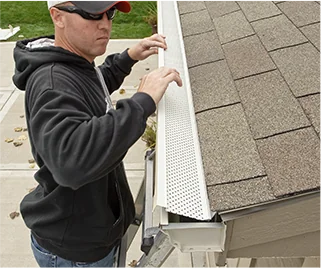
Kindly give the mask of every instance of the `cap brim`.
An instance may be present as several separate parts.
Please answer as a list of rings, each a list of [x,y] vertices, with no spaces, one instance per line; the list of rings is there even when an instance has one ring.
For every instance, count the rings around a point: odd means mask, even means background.
[[[116,3],[112,6],[116,6],[117,10],[118,10],[125,13],[129,13],[131,10],[131,6],[129,2],[127,1],[117,1],[119,2],[114,2]]]
[[[111,2],[103,1],[71,1],[71,3],[78,7],[86,12],[94,14],[99,14],[104,12],[114,6],[120,11],[126,13],[130,12],[131,8],[130,2],[126,1],[109,1]]]

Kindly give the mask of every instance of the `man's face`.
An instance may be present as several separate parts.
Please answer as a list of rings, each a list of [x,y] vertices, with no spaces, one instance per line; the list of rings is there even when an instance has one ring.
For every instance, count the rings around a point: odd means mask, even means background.
[[[112,28],[112,21],[108,19],[106,14],[103,15],[102,19],[98,20],[89,20],[85,19],[78,14],[61,11],[59,12],[63,12],[64,29],[63,30],[64,47],[73,52],[85,58],[90,62],[94,61],[95,58],[105,53],[107,45],[109,41]]]

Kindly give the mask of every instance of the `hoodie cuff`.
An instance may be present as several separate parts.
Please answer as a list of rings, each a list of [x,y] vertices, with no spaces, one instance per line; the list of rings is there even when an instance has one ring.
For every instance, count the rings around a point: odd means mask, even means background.
[[[128,52],[129,48],[127,48],[127,49],[120,54],[119,54],[121,62],[125,65],[123,66],[127,66],[131,68],[132,66],[138,62],[138,60],[134,60],[129,56]]]
[[[138,103],[143,109],[145,118],[146,119],[156,111],[156,105],[154,101],[151,96],[146,93],[142,92],[138,92],[134,94],[131,99]]]

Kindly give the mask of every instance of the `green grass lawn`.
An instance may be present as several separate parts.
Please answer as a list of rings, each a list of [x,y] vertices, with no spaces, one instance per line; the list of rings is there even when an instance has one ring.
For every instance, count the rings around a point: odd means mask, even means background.
[[[20,26],[20,31],[15,35],[6,41],[13,41],[45,35],[49,35],[54,33],[54,28],[47,7],[47,1],[0,1],[0,28],[6,29],[10,23],[13,27]],[[148,10],[151,4],[156,6],[156,1],[130,1],[132,9],[130,13],[126,14],[118,12],[113,22],[112,39],[126,39],[143,38],[151,35],[152,33],[151,26],[144,21],[144,17],[148,15]]]

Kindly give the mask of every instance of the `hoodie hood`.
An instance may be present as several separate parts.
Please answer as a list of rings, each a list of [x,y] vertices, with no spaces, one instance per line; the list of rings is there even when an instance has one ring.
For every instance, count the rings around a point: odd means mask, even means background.
[[[29,77],[36,69],[43,65],[50,64],[57,62],[63,63],[74,64],[74,63],[83,68],[93,68],[93,65],[91,64],[85,59],[75,54],[60,47],[54,47],[54,35],[51,36],[47,36],[31,39],[22,40],[17,42],[14,50],[15,72],[13,76],[13,81],[16,87],[21,90],[25,90],[26,84]]]

